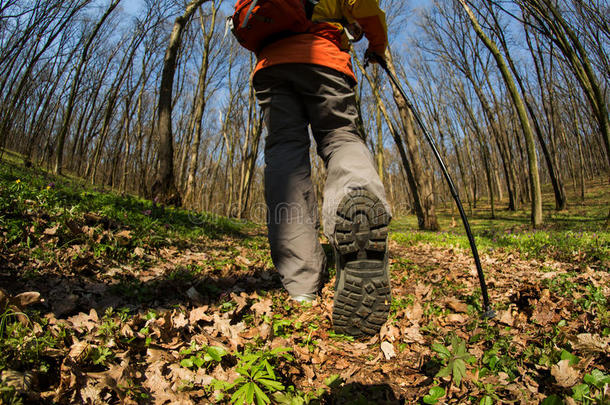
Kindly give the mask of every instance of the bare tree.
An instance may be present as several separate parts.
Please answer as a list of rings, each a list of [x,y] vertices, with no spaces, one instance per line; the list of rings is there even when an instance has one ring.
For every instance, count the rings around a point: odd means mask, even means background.
[[[175,183],[174,170],[174,161],[172,127],[172,98],[175,74],[178,56],[178,51],[180,47],[184,30],[194,14],[201,5],[210,0],[193,0],[187,5],[183,14],[176,18],[165,55],[158,100],[158,125],[157,123],[159,142],[159,171],[156,180],[151,189],[152,194],[164,203],[180,205],[181,199]]]
[[[83,48],[80,59],[76,67],[72,82],[68,103],[65,109],[61,128],[57,137],[56,156],[54,170],[55,174],[61,174],[61,170],[63,158],[65,140],[71,120],[77,91],[81,81],[81,74],[84,66],[88,59],[89,50],[95,38],[103,24],[117,6],[121,0],[112,0],[108,7],[95,26],[86,41]]]
[[[503,77],[516,110],[524,134],[528,158],[530,183],[532,194],[532,208],[531,215],[532,225],[536,227],[541,225],[543,217],[542,210],[542,198],[534,138],[528,118],[525,106],[522,98],[518,91],[513,77],[507,65],[503,56],[497,46],[490,37],[485,34],[476,17],[468,5],[465,0],[458,0],[461,5],[468,16],[477,35],[489,50],[493,56]]]

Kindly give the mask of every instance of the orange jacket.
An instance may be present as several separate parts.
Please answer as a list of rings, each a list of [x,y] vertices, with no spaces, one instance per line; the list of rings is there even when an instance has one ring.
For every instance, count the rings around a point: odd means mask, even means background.
[[[276,41],[262,49],[257,56],[258,60],[254,73],[261,69],[278,64],[295,63],[303,63],[314,64],[329,67],[345,74],[356,81],[351,62],[349,51],[349,41],[345,32],[344,24],[358,23],[362,29],[369,42],[369,49],[378,54],[383,55],[387,46],[387,30],[385,14],[379,7],[377,0],[320,0],[314,9],[312,19],[316,24],[306,33],[298,34]]]

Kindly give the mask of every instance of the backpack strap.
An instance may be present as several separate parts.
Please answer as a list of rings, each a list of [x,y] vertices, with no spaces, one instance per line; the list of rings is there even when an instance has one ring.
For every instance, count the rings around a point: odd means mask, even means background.
[[[320,0],[305,0],[305,6],[306,16],[308,20],[311,20],[315,6],[319,3]]]
[[[242,29],[246,27],[253,9],[256,5],[258,2],[258,0],[253,0],[247,12],[243,23],[241,27]]]

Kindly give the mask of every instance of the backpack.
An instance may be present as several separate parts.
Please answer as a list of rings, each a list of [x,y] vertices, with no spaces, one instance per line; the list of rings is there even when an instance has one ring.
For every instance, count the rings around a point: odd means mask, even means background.
[[[230,18],[232,25],[231,30],[238,41],[244,48],[257,53],[265,46],[273,42],[295,34],[307,32],[313,23],[310,19],[313,8],[318,1],[314,0],[237,0],[234,13]]]

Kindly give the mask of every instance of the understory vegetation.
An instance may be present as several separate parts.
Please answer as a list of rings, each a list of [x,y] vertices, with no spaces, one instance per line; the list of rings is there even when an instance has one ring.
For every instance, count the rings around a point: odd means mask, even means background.
[[[256,224],[162,206],[146,200],[94,188],[76,179],[55,177],[39,169],[25,169],[11,156],[0,165],[0,403],[152,403],[313,404],[476,403],[607,404],[610,384],[609,237],[604,210],[608,200],[607,187],[592,185],[586,202],[554,215],[545,228],[533,231],[528,226],[525,211],[491,221],[483,208],[470,216],[479,247],[496,317],[490,320],[481,319],[481,300],[473,262],[462,228],[450,211],[440,213],[443,232],[417,232],[414,218],[402,217],[394,220],[390,248],[393,296],[390,319],[378,336],[362,340],[334,333],[330,323],[334,269],[320,296],[311,306],[290,303],[270,260],[264,229]]]

